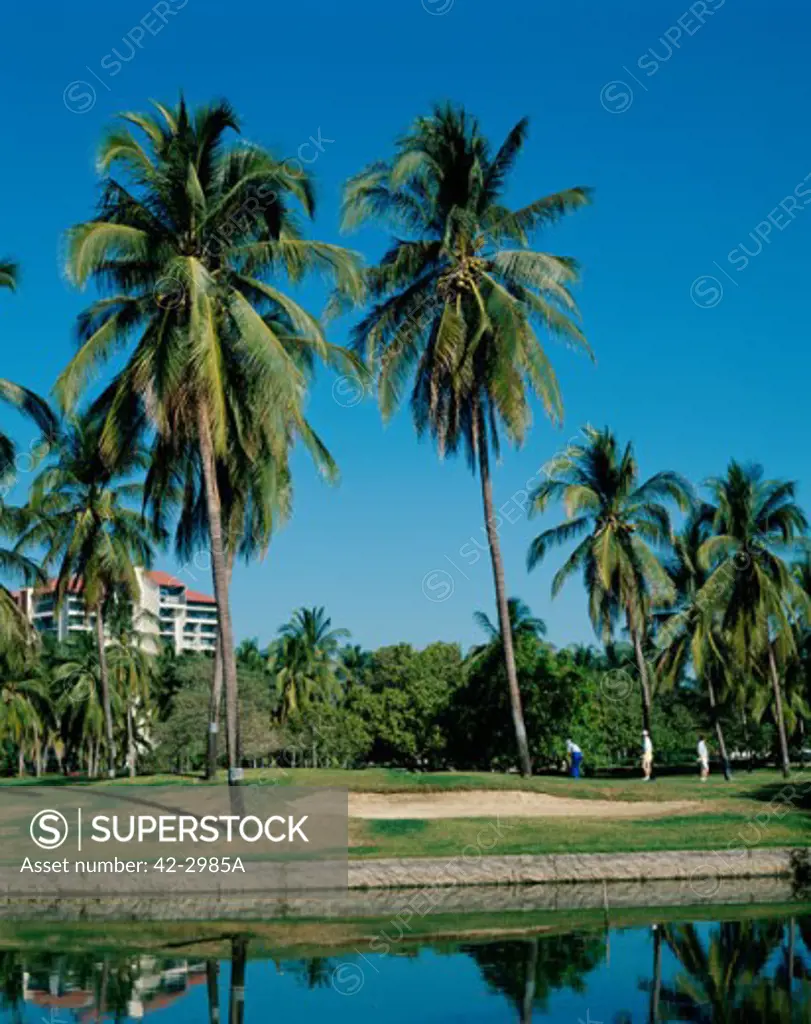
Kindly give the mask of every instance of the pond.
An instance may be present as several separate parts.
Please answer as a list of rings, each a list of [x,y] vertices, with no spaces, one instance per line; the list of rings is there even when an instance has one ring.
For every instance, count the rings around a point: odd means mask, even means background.
[[[86,946],[76,951],[25,948],[0,950],[0,1021],[6,1024],[155,1020],[156,1024],[197,1024],[216,1021],[247,1024],[272,1021],[431,1024],[549,1021],[573,1024],[626,1024],[661,1021],[790,1023],[811,1020],[811,916],[798,915],[745,917],[726,908],[724,920],[655,920],[635,926],[568,930],[553,923],[540,934],[515,933],[483,940],[401,945],[390,927],[343,950],[307,956],[264,950],[254,936],[222,933],[218,956],[211,956],[211,946],[185,945],[182,953],[100,952]]]

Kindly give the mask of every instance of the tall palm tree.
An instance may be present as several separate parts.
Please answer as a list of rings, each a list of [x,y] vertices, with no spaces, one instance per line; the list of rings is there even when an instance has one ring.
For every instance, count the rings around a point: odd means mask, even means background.
[[[372,306],[354,330],[355,346],[376,370],[383,416],[391,416],[412,377],[411,406],[417,434],[431,433],[441,457],[463,450],[472,471],[479,472],[513,720],[521,769],[528,776],[532,769],[515,666],[504,572],[492,496],[491,455],[499,456],[502,438],[521,445],[531,422],[531,397],[537,394],[552,421],[561,420],[562,403],[557,379],[536,330],[559,335],[576,347],[590,351],[576,322],[577,310],[570,290],[579,275],[574,260],[529,249],[530,235],[589,202],[589,190],[577,187],[552,194],[514,210],[503,202],[507,179],[521,151],[529,128],[526,118],[518,122],[495,152],[476,121],[463,110],[437,106],[430,116],[418,118],[409,133],[398,141],[393,159],[372,164],[346,184],[343,221],[346,228],[376,219],[394,231],[391,247],[367,277]]]
[[[134,449],[113,468],[101,457],[99,423],[88,415],[70,422],[60,438],[53,461],[37,476],[31,490],[30,511],[36,521],[20,537],[19,548],[44,545],[43,566],[60,565],[54,591],[58,608],[70,592],[82,592],[87,618],[95,628],[104,714],[109,777],[115,777],[116,755],[106,646],[105,613],[112,599],[135,601],[141,592],[135,566],[148,567],[151,563],[153,544],[157,538],[142,514],[130,505],[142,497],[143,485],[131,481],[132,474],[142,466],[141,454]]]
[[[98,165],[105,176],[99,215],[69,232],[68,272],[79,286],[93,279],[106,294],[79,318],[81,347],[58,381],[57,391],[64,405],[71,405],[92,370],[114,350],[129,347],[129,359],[109,388],[110,406],[103,435],[103,451],[112,458],[145,418],[161,438],[173,435],[178,448],[193,445],[198,454],[208,516],[211,559],[223,657],[230,785],[240,784],[237,676],[228,586],[227,549],[217,465],[244,414],[252,416],[260,428],[265,412],[275,423],[282,415],[297,435],[308,439],[301,409],[306,383],[299,354],[345,363],[345,353],[328,345],[316,320],[268,280],[280,271],[295,281],[310,269],[326,269],[349,294],[359,294],[360,278],[354,256],[342,248],[301,238],[292,206],[297,203],[309,217],[315,212],[311,179],[254,144],[229,144],[229,132],[239,133],[239,122],[230,105],[223,101],[190,112],[182,98],[174,109],[155,103],[156,114],[123,114],[123,126],[111,130],[102,142]],[[268,446],[277,444],[271,428],[266,433]]]
[[[793,626],[798,610],[807,613],[811,600],[795,578],[786,559],[795,553],[809,523],[795,499],[796,485],[792,482],[764,479],[762,466],[740,464],[732,460],[725,476],[707,481],[712,503],[712,535],[702,543],[698,557],[709,575],[697,598],[716,611],[746,677],[757,671],[759,658],[763,663],[772,688],[774,716],[779,736],[783,774],[789,776],[790,763],[778,663],[783,664],[797,651]]]
[[[657,629],[656,644],[661,653],[664,674],[672,680],[679,679],[689,661],[700,684],[707,692],[711,714],[722,760],[724,775],[727,780],[731,777],[725,738],[718,711],[719,685],[724,686],[729,673],[729,660],[725,653],[725,642],[715,607],[708,600],[698,598],[707,580],[707,571],[702,567],[699,555],[702,545],[709,535],[713,509],[705,503],[699,503],[690,512],[681,532],[675,537],[672,557],[665,563],[676,591],[675,603],[656,612]]]
[[[672,471],[661,472],[640,483],[637,462],[630,442],[621,453],[610,429],[583,428],[584,443],[571,446],[547,465],[548,478],[536,488],[531,497],[530,515],[544,512],[555,499],[563,502],[567,521],[538,535],[529,546],[528,566],[531,571],[551,549],[584,536],[552,579],[552,596],[556,596],[568,578],[581,569],[588,597],[590,621],[606,645],[611,643],[618,618],[622,615],[633,646],[641,689],[644,728],[652,734],[652,688],[646,654],[650,608],[675,599],[675,587],[656,555],[656,549],[666,550],[673,536],[666,501],[674,501],[681,509],[689,505],[690,489],[686,481]]]

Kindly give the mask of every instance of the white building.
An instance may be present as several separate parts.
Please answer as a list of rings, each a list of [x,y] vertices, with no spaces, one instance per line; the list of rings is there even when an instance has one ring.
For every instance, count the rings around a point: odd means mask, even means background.
[[[154,637],[154,648],[158,647],[158,640],[172,644],[176,652],[189,651],[214,652],[216,645],[218,619],[214,597],[187,588],[183,582],[165,572],[136,568],[140,592],[134,608],[134,624],[145,638]],[[93,630],[94,615],[87,615],[79,583],[73,583],[60,608],[56,607],[55,589],[56,581],[52,580],[43,588],[22,588],[15,596],[21,608],[38,631],[53,634],[61,641],[73,634]]]

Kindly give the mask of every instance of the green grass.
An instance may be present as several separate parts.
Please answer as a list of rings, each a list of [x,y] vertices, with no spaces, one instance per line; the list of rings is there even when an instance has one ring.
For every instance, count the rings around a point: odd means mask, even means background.
[[[703,785],[694,774],[665,776],[647,785],[637,778],[594,778],[577,781],[552,775],[523,779],[518,775],[481,772],[414,773],[395,769],[376,768],[363,770],[311,769],[248,770],[245,779],[252,784],[341,787],[353,792],[400,793],[490,790],[522,790],[584,800],[662,801],[689,800],[699,802],[699,809],[666,817],[612,820],[581,818],[504,819],[501,837],[491,844],[493,824],[484,819],[350,821],[350,855],[355,858],[457,856],[469,846],[488,854],[603,853],[672,850],[711,850],[745,846],[811,846],[811,772],[796,772],[787,784],[776,770],[737,773],[729,783],[716,773]],[[202,781],[191,776],[161,775],[96,783],[100,785],[200,785]],[[778,816],[769,805],[788,785],[793,787],[792,805]],[[4,780],[5,785],[76,784],[78,780],[65,780],[55,776],[39,780]]]
[[[410,772],[404,769],[372,768],[355,770],[327,769],[276,768],[272,769],[246,769],[245,776],[247,784],[345,788],[352,792],[399,793],[487,790],[521,790],[587,800],[594,799],[637,801],[768,799],[784,785],[781,773],[770,769],[735,773],[731,782],[725,782],[720,774],[714,773],[705,785],[700,784],[697,773],[663,776],[653,783],[646,784],[638,777],[586,778],[576,781],[561,775],[540,775],[525,779],[518,775],[490,772]],[[94,780],[93,785],[201,785],[204,781],[198,776],[161,774],[118,779],[113,782]],[[87,780],[52,775],[37,779],[1,779],[2,785],[66,785],[87,784]],[[811,785],[811,771],[795,771],[792,781],[794,785]],[[226,782],[226,773],[221,772],[217,783]]]
[[[709,812],[701,815],[626,820],[555,818],[541,819],[505,818],[496,823],[489,819],[451,819],[416,821],[350,821],[351,857],[359,859],[389,857],[460,857],[463,850],[467,856],[522,854],[650,852],[676,850],[724,850],[755,845],[759,847],[811,846],[811,816],[801,812],[789,812],[781,820],[773,816],[755,833],[741,814]]]

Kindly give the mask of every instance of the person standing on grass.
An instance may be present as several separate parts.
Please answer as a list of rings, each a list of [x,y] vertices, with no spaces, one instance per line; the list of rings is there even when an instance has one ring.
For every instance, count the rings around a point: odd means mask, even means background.
[[[649,732],[643,729],[642,760],[642,766],[644,778],[643,781],[650,781],[651,779],[653,764],[653,744]]]
[[[571,739],[567,739],[566,745],[567,753],[570,759],[570,772],[572,778],[580,778],[581,765],[583,756],[581,750],[578,745],[572,742]]]
[[[709,775],[709,752],[703,736],[700,736],[697,746],[697,754],[700,767],[700,773],[701,781],[705,782]]]

